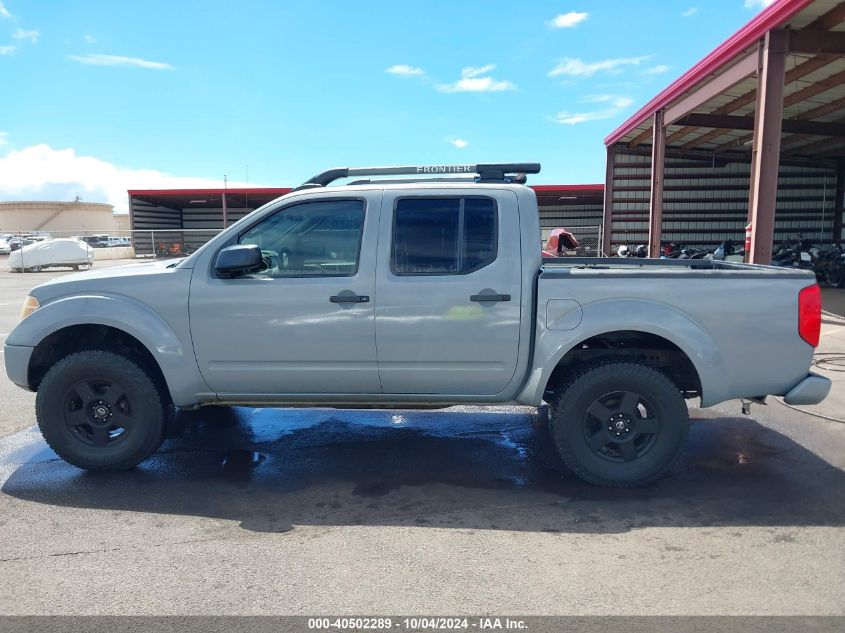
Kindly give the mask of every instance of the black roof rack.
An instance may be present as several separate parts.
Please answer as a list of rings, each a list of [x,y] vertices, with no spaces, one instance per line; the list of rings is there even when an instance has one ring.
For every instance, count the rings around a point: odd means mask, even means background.
[[[465,174],[466,175],[477,174],[476,182],[500,182],[525,183],[527,174],[535,174],[540,172],[541,167],[539,163],[495,163],[493,164],[458,165],[429,165],[355,168],[348,167],[331,169],[315,176],[294,190],[317,187],[324,187],[338,179],[363,176],[426,175],[436,176]]]

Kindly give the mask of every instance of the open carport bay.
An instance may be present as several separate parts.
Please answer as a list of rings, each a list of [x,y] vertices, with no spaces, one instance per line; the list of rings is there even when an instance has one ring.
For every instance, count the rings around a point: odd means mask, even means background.
[[[531,409],[423,411],[354,411],[209,408],[180,415],[185,430],[138,469],[120,474],[86,474],[55,458],[33,427],[32,397],[1,378],[0,453],[0,612],[7,614],[330,614],[843,614],[845,507],[845,425],[785,407],[775,400],[741,418],[737,402],[709,410],[695,409],[685,464],[654,486],[633,491],[592,488],[557,470],[540,420]],[[0,333],[8,332],[28,287],[51,275],[0,275]],[[825,316],[820,352],[845,353],[845,321]],[[842,418],[845,390],[837,365],[819,368],[835,379],[834,394],[816,413]]]

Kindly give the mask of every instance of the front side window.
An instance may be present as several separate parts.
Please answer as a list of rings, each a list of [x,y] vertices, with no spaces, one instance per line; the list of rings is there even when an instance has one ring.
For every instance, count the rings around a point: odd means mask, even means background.
[[[434,275],[465,274],[482,268],[496,259],[497,239],[496,202],[489,198],[466,197],[458,198],[408,198],[398,200],[395,211],[391,263],[393,273],[401,275]]]
[[[364,202],[360,200],[325,200],[298,204],[287,207],[267,218],[241,235],[238,243],[258,245],[262,251],[265,266],[259,274],[268,277],[353,276],[357,271],[364,217]]]

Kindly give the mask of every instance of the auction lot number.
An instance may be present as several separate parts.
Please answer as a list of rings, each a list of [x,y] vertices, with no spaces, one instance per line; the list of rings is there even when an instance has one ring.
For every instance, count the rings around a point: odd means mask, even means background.
[[[309,618],[308,623],[308,628],[317,630],[324,629],[360,630],[364,629],[379,630],[388,630],[392,628],[414,630],[426,629],[431,630],[440,630],[469,629],[471,625],[467,618],[421,617],[405,618],[395,621],[391,618],[348,617],[350,618]]]

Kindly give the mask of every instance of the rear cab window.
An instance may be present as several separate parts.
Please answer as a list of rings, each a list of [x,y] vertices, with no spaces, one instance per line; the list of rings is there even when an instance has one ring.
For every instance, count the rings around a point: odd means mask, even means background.
[[[394,211],[391,253],[391,271],[397,275],[460,275],[472,273],[492,263],[497,257],[498,237],[497,206],[494,199],[486,197],[462,196],[458,197],[424,197],[402,198],[397,201]]]

